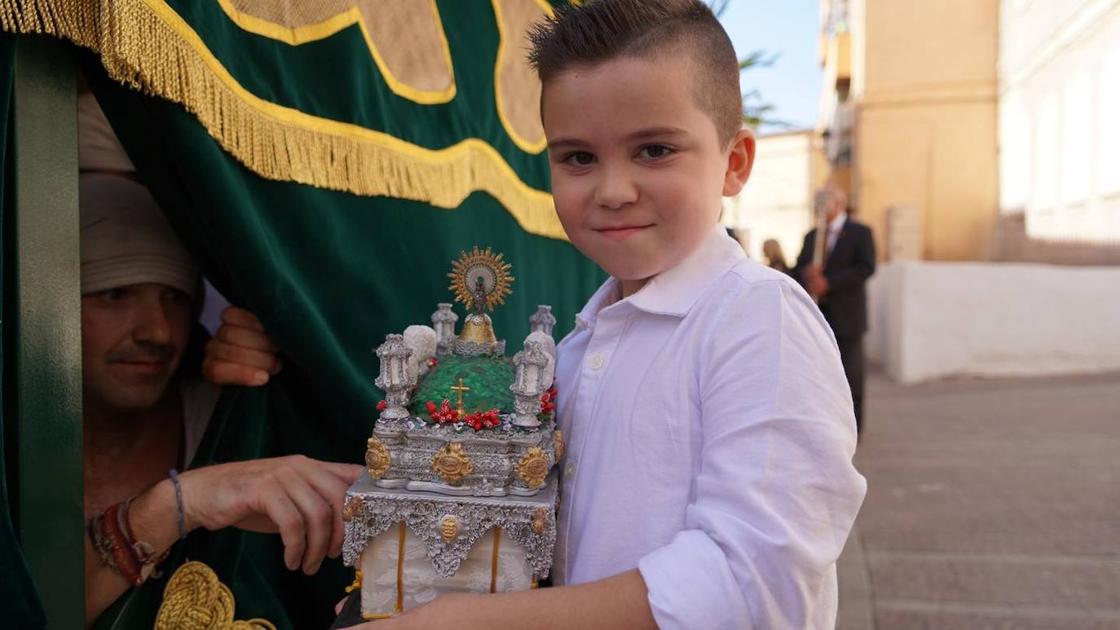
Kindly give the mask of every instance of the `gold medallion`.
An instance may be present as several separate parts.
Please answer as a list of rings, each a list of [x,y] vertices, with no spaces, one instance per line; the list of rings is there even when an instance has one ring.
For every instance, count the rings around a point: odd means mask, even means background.
[[[544,482],[549,470],[548,460],[543,450],[538,447],[531,447],[518,463],[515,469],[518,476],[530,489],[538,488],[544,485]]]
[[[445,543],[449,543],[458,537],[460,530],[460,518],[450,514],[443,517],[439,523],[439,532],[441,537]]]
[[[440,478],[450,485],[458,485],[462,480],[473,472],[473,465],[468,456],[463,452],[462,443],[448,443],[438,451],[432,459],[431,468]]]

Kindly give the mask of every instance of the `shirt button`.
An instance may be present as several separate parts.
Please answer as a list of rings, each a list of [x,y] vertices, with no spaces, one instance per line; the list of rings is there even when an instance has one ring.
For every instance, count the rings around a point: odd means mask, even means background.
[[[565,470],[565,475],[570,477],[575,474],[576,467],[573,462],[569,462],[566,466],[564,470]]]
[[[604,364],[604,359],[602,355],[598,353],[590,355],[589,364],[592,370],[598,370],[602,368]]]

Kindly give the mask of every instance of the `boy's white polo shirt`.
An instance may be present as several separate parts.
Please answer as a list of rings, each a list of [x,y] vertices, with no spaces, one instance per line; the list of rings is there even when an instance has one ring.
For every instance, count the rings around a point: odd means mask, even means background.
[[[856,442],[851,399],[834,339],[817,308],[793,280],[747,259],[740,246],[719,228],[686,261],[650,280],[640,291],[621,301],[617,280],[607,280],[577,317],[577,328],[558,345],[559,421],[569,444],[564,462],[555,575],[559,583],[586,583],[639,567],[648,588],[650,605],[661,628],[833,628],[836,611],[835,564],[865,493],[865,481],[851,464]]]

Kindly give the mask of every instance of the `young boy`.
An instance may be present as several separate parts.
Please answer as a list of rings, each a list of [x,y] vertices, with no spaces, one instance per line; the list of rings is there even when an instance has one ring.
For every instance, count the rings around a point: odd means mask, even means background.
[[[833,628],[837,607],[836,563],[863,497],[866,483],[850,463],[856,441],[851,399],[835,342],[817,308],[792,279],[750,261],[717,224],[723,196],[737,194],[748,180],[754,155],[754,139],[741,125],[738,63],[729,39],[709,9],[699,0],[603,0],[557,10],[557,16],[534,33],[532,57],[543,83],[542,104],[557,212],[572,243],[612,275],[577,317],[577,327],[558,347],[559,420],[570,445],[563,467],[554,588],[489,596],[451,595],[376,627],[540,628]]]

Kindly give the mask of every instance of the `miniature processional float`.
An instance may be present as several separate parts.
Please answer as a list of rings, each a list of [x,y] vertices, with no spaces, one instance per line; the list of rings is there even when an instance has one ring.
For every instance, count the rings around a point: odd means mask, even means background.
[[[344,563],[357,568],[356,588],[360,585],[361,614],[364,619],[387,618],[452,591],[489,593],[531,589],[549,573],[555,540],[556,476],[552,472],[565,447],[554,418],[555,319],[549,306],[540,306],[530,320],[532,331],[512,359],[505,355],[505,341],[496,338],[488,312],[504,302],[513,280],[501,255],[476,248],[460,256],[449,275],[455,298],[469,310],[460,331],[455,330],[459,317],[448,303],[440,303],[431,317],[432,326],[410,326],[401,334],[390,334],[376,351],[381,366],[375,383],[385,394],[365,456],[367,471],[347,492],[344,510],[345,528]]]

